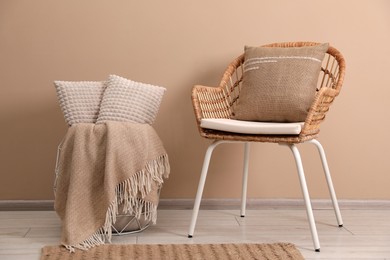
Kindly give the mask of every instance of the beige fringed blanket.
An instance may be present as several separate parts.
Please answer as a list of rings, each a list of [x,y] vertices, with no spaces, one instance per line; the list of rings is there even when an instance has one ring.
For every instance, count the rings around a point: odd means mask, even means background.
[[[58,164],[56,170],[57,175],[55,187],[55,209],[62,221],[62,232],[61,243],[72,251],[76,248],[85,249],[110,241],[111,237],[111,225],[115,222],[119,204],[123,204],[124,211],[139,218],[142,212],[148,220],[156,221],[157,207],[159,197],[158,190],[163,182],[163,177],[167,178],[169,173],[169,166],[168,157],[161,141],[151,125],[145,124],[109,121],[101,124],[91,124],[85,123],[72,125],[66,134],[60,149]]]

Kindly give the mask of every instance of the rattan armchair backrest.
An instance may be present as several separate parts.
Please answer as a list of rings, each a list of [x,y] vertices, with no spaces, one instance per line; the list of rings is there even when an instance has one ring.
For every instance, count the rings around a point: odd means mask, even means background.
[[[335,47],[330,46],[323,61],[320,75],[318,81],[316,96],[307,116],[305,123],[299,136],[290,137],[276,136],[256,136],[227,133],[200,128],[199,124],[202,118],[230,118],[237,102],[240,96],[240,92],[242,84],[244,56],[243,54],[238,57],[229,64],[224,74],[218,87],[194,86],[192,93],[192,100],[196,118],[201,136],[213,139],[226,139],[246,141],[279,142],[300,142],[312,139],[318,135],[320,128],[320,124],[325,118],[331,104],[340,91],[343,83],[345,72],[345,61],[341,53]],[[313,42],[289,42],[285,43],[276,43],[263,45],[269,47],[293,47],[310,46],[318,44]]]

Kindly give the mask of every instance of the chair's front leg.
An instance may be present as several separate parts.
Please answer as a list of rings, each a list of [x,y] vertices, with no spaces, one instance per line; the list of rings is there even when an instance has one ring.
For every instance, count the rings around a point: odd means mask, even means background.
[[[336,217],[339,227],[343,227],[343,222],[338,204],[337,199],[329,169],[326,157],[325,152],[321,144],[318,140],[313,139],[307,142],[310,143],[314,144],[317,148],[321,158],[322,164],[324,171],[328,187],[332,202]]]
[[[316,226],[312,209],[309,194],[307,187],[304,171],[300,154],[296,145],[292,144],[288,144],[288,146],[291,150],[294,156],[298,172],[301,187],[306,207],[307,216],[309,221],[312,237],[315,251],[319,252],[320,250],[320,245],[317,232]]]
[[[211,144],[209,146],[206,152],[203,165],[201,174],[199,182],[193,210],[191,222],[188,235],[189,238],[193,237],[194,232],[197,219],[200,205],[204,187],[207,175],[209,165],[211,156],[213,151],[215,147],[224,142],[225,141],[219,140],[221,141],[215,141]]]
[[[243,168],[242,187],[241,206],[241,211],[240,213],[241,217],[245,217],[246,209],[247,188],[248,176],[249,160],[249,156],[250,146],[249,142],[246,142],[244,145],[244,159]]]

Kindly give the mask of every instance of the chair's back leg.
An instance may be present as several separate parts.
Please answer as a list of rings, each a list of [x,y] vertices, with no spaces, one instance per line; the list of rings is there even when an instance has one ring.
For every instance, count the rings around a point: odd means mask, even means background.
[[[251,143],[248,142],[244,143],[244,156],[243,169],[242,186],[241,205],[241,211],[240,213],[241,217],[245,217],[246,209],[247,188],[248,175],[249,161],[250,144]]]
[[[224,142],[225,141],[221,140],[219,141],[215,141],[211,144],[209,146],[206,152],[203,165],[199,182],[193,210],[191,222],[189,230],[188,237],[190,238],[193,236],[197,219],[200,205],[204,187],[206,179],[211,156],[215,147]]]
[[[295,144],[288,144],[288,146],[291,150],[294,156],[298,172],[301,187],[306,207],[307,216],[309,221],[312,237],[315,251],[319,252],[320,250],[320,245],[317,231],[313,213],[310,200],[309,193],[307,187],[304,171],[300,154]]]
[[[322,164],[324,171],[327,183],[333,206],[337,220],[339,227],[343,227],[343,222],[338,204],[337,199],[329,169],[326,157],[325,152],[321,144],[318,140],[313,139],[307,142],[314,144],[317,148],[321,158]]]

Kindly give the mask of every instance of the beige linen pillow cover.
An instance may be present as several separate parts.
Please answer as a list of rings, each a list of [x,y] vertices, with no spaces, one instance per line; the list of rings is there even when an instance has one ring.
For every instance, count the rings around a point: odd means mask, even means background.
[[[312,46],[298,47],[245,47],[245,57],[242,87],[237,105],[233,112],[233,119],[252,121],[275,122],[300,122],[305,121],[307,114],[314,99],[315,95],[318,78],[321,68],[322,61],[329,45],[325,43]]]

